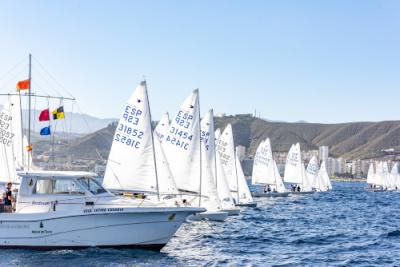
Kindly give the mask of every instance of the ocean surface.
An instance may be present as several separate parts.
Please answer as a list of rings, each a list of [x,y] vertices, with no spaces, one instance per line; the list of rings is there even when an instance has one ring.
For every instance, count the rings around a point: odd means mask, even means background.
[[[45,252],[22,250],[0,250],[0,266],[155,266],[301,266],[400,266],[400,192],[367,192],[363,190],[365,183],[341,183],[333,183],[334,190],[330,192],[273,199],[257,198],[258,208],[243,208],[240,216],[230,217],[225,223],[209,222],[196,222],[184,224],[167,246],[160,253],[141,250],[90,249],[74,251],[66,250]]]

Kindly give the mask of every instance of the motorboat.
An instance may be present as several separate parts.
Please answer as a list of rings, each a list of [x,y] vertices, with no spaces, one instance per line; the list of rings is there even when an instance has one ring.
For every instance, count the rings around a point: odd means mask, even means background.
[[[13,213],[0,213],[0,247],[9,248],[50,249],[71,249],[93,247],[113,247],[120,248],[124,247],[149,249],[158,251],[166,245],[188,216],[205,211],[205,208],[191,207],[165,207],[162,202],[152,202],[145,199],[117,196],[112,194],[94,179],[96,174],[88,172],[42,171],[32,171],[28,172],[17,172],[20,182]]]

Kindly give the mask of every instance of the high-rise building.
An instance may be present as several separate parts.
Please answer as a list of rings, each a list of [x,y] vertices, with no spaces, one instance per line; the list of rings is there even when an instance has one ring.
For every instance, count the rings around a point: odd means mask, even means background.
[[[320,146],[319,149],[319,159],[320,161],[324,161],[327,162],[329,154],[329,147],[327,146]]]

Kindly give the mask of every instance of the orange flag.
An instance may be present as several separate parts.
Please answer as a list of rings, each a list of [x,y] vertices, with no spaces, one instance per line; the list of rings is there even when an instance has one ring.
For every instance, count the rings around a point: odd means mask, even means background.
[[[16,86],[16,89],[19,90],[25,90],[29,89],[30,81],[31,80],[27,79],[25,80],[19,81]]]

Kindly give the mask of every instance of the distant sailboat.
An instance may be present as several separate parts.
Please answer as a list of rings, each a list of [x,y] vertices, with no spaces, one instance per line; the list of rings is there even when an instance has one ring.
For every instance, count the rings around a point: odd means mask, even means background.
[[[390,171],[391,178],[393,182],[394,188],[395,190],[399,190],[400,188],[400,176],[398,170],[398,162],[397,162],[392,166],[391,173]]]
[[[234,202],[227,185],[225,176],[221,167],[216,165],[218,164],[220,165],[220,159],[218,154],[216,151],[216,147],[215,143],[216,139],[214,128],[214,114],[211,108],[205,115],[201,121],[201,139],[204,144],[206,149],[206,153],[204,158],[208,161],[211,169],[214,182],[220,202],[223,211],[228,212],[228,215],[237,215],[240,213],[240,209],[235,206]]]
[[[323,161],[318,172],[317,179],[318,187],[320,191],[325,191],[332,190],[332,185],[327,171],[325,161]]]
[[[254,159],[252,175],[252,184],[260,184],[266,186],[263,192],[256,192],[252,194],[257,197],[270,196],[274,197],[277,196],[288,196],[289,194],[288,190],[286,190],[275,161],[273,159],[271,146],[269,137],[260,143],[257,149]]]
[[[307,190],[312,190],[321,191],[320,184],[318,178],[319,168],[318,164],[318,160],[314,155],[309,162],[307,166],[306,172],[305,183],[304,188]]]
[[[239,206],[256,206],[256,204],[253,200],[245,178],[243,172],[240,162],[237,157],[234,144],[233,133],[231,124],[228,124],[217,141],[216,149],[221,159],[221,163],[232,195],[235,200],[235,204]]]
[[[308,187],[308,185],[305,168],[303,164],[301,158],[301,154],[300,145],[298,142],[296,145],[292,145],[288,153],[286,162],[285,166],[284,179],[285,182],[295,184],[297,189],[293,190],[292,188],[292,193],[299,193],[303,194],[315,192]]]

